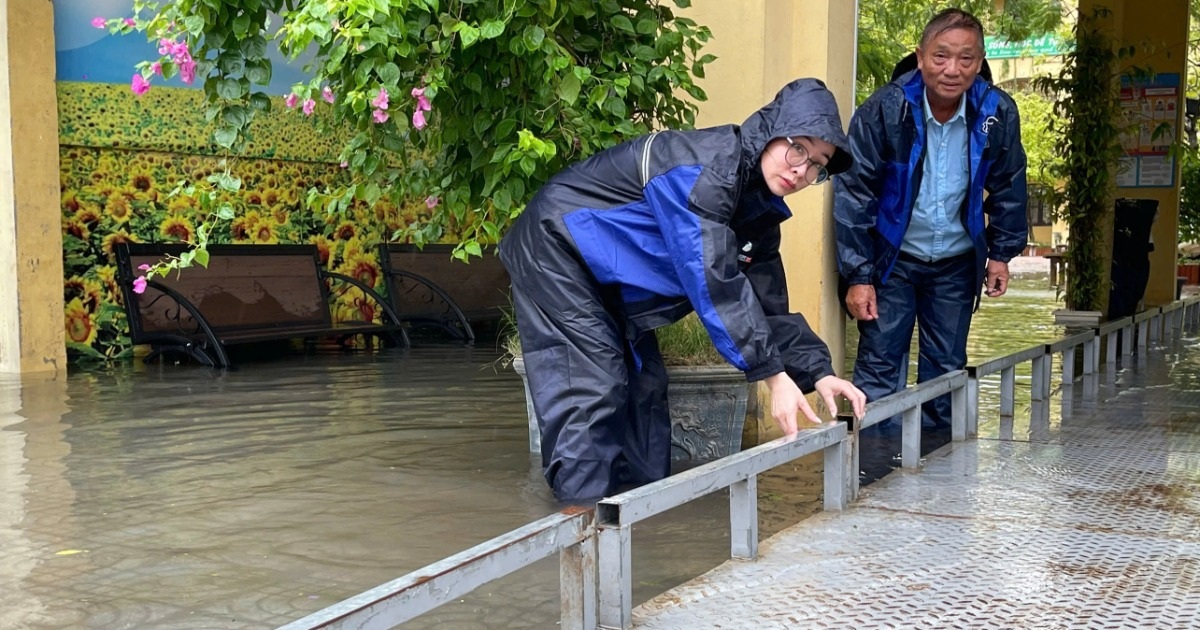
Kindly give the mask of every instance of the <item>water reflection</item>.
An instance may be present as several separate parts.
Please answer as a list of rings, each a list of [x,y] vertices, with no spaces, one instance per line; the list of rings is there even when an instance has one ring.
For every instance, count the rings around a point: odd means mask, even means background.
[[[0,627],[47,628],[161,627],[210,628],[266,627],[289,621],[549,514],[557,508],[527,447],[524,396],[516,374],[490,367],[498,353],[488,348],[440,347],[370,355],[321,354],[247,364],[237,371],[131,365],[106,372],[75,373],[60,381],[0,380],[0,615]],[[727,494],[721,493],[641,523],[634,528],[635,600],[641,601],[704,572],[729,557]],[[420,628],[487,628],[548,627],[557,622],[557,564],[552,558],[407,625]],[[1018,277],[1008,297],[985,303],[973,325],[969,353],[976,358],[1011,351],[1060,334],[1049,322],[1054,294],[1042,279]],[[822,460],[816,454],[759,478],[760,532],[768,536],[820,509]],[[985,384],[982,398],[998,401],[995,385]],[[944,438],[936,432],[926,436],[926,452]],[[890,467],[890,447],[880,446],[883,470]],[[1018,387],[1029,388],[1027,368],[1018,374]],[[1027,406],[1018,405],[1015,416],[1030,418]]]

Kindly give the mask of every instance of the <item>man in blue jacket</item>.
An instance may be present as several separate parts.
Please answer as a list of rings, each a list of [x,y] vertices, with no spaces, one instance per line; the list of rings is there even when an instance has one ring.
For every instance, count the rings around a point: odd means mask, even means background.
[[[972,15],[957,9],[946,9],[929,21],[916,52],[918,68],[902,75],[873,94],[856,112],[849,127],[853,166],[835,180],[835,211],[840,273],[847,288],[844,305],[858,323],[860,336],[853,382],[873,401],[904,388],[907,376],[906,360],[915,323],[919,324],[918,382],[922,382],[966,366],[966,343],[972,314],[978,305],[981,284],[989,297],[1003,296],[1009,283],[1008,261],[1026,248],[1026,157],[1021,143],[1018,111],[1011,97],[978,75],[984,59],[982,24]],[[925,404],[922,417],[935,426],[947,426],[950,416],[949,395]]]
[[[827,347],[799,314],[791,314],[779,250],[781,222],[792,215],[781,198],[849,167],[846,139],[832,94],[816,79],[799,79],[784,87],[775,99],[741,124],[691,131],[662,131],[605,150],[560,172],[537,193],[500,243],[500,255],[511,276],[516,319],[533,404],[540,426],[544,474],[559,501],[588,501],[613,494],[620,485],[655,481],[669,474],[671,429],[666,396],[667,378],[653,330],[696,311],[719,352],[751,381],[766,381],[772,396],[772,414],[786,434],[795,433],[798,414],[819,423],[802,392],[817,391],[832,410],[837,396],[845,396],[861,416],[866,397],[850,383],[835,376]]]

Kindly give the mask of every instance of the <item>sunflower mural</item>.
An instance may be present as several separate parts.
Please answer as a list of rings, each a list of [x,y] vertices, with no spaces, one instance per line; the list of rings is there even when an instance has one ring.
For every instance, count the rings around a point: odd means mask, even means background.
[[[69,353],[75,358],[121,359],[132,355],[128,324],[116,280],[115,247],[122,242],[181,242],[192,238],[202,218],[193,199],[171,193],[183,182],[197,182],[222,169],[208,142],[208,128],[194,124],[200,95],[189,89],[158,89],[136,101],[124,85],[60,82],[60,163],[64,260],[65,334]],[[233,175],[242,179],[242,189],[230,199],[238,215],[211,235],[211,243],[270,244],[315,244],[323,265],[382,291],[384,282],[375,247],[398,229],[428,212],[423,202],[398,207],[384,200],[374,206],[356,202],[342,212],[314,214],[306,205],[309,189],[341,184],[344,176],[334,153],[341,142],[317,135],[311,121],[294,116],[279,100],[260,123],[245,154],[230,162]],[[380,315],[358,290],[334,286],[332,311],[338,320],[378,320]]]

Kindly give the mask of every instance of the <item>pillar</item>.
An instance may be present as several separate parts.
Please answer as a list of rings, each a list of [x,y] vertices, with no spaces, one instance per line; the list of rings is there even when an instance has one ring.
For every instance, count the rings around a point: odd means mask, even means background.
[[[52,3],[45,0],[0,0],[0,296],[0,372],[51,372],[65,369],[62,245],[59,200],[58,128],[55,86],[55,59]]]

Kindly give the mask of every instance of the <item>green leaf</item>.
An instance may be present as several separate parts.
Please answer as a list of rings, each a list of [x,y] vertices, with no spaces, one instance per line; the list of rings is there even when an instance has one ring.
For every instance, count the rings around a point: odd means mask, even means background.
[[[250,95],[250,105],[257,111],[264,112],[268,112],[271,110],[272,100],[265,94],[260,92],[256,92]]]
[[[638,34],[643,35],[650,35],[656,33],[658,29],[658,24],[654,19],[644,18],[638,21],[636,28]]]
[[[249,14],[244,13],[233,19],[233,32],[238,39],[244,39],[249,32],[251,17]]]
[[[538,50],[545,38],[545,32],[542,28],[532,25],[525,28],[522,35],[527,48],[532,51]]]
[[[225,108],[222,118],[227,125],[239,128],[246,126],[250,119],[250,110],[243,106],[239,105],[236,105]]]
[[[210,255],[207,249],[196,249],[194,259],[195,263],[203,267],[207,268],[210,260]]]
[[[480,26],[480,36],[484,39],[492,39],[500,36],[504,32],[505,24],[502,20],[487,20]]]
[[[249,60],[266,58],[266,54],[267,40],[261,35],[256,35],[242,40],[240,44],[240,49],[242,56]]]
[[[401,76],[401,72],[399,68],[395,63],[387,62],[378,68],[376,72],[382,82],[387,85],[391,86],[397,84]]]
[[[235,211],[231,203],[225,202],[219,208],[216,215],[222,220],[232,220],[235,216]]]
[[[625,14],[616,14],[610,20],[611,24],[618,29],[632,34],[636,32],[631,20]]]
[[[469,47],[478,40],[481,32],[477,28],[464,24],[458,34],[462,41],[463,48]]]
[[[272,75],[272,65],[270,59],[259,59],[247,63],[244,77],[254,84],[263,85],[269,85]]]
[[[577,102],[581,88],[581,83],[574,73],[569,73],[560,82],[557,92],[560,98],[569,105],[573,105]]]
[[[239,133],[238,127],[223,126],[217,129],[214,133],[214,139],[217,144],[225,148],[232,148],[237,141]]]
[[[477,93],[482,92],[482,80],[477,73],[471,72],[464,76],[463,79],[465,86],[470,90]]]
[[[183,18],[182,22],[186,31],[190,34],[194,36],[201,34],[206,26],[206,22],[201,16],[195,15],[189,15]]]
[[[478,257],[482,255],[481,245],[475,240],[470,240],[463,243],[464,248],[469,255]]]
[[[226,78],[219,81],[216,88],[217,94],[222,98],[229,100],[237,100],[247,93],[240,82],[235,79]]]
[[[496,140],[502,140],[508,137],[516,127],[516,121],[510,118],[506,118],[497,124],[494,136],[492,137]]]

